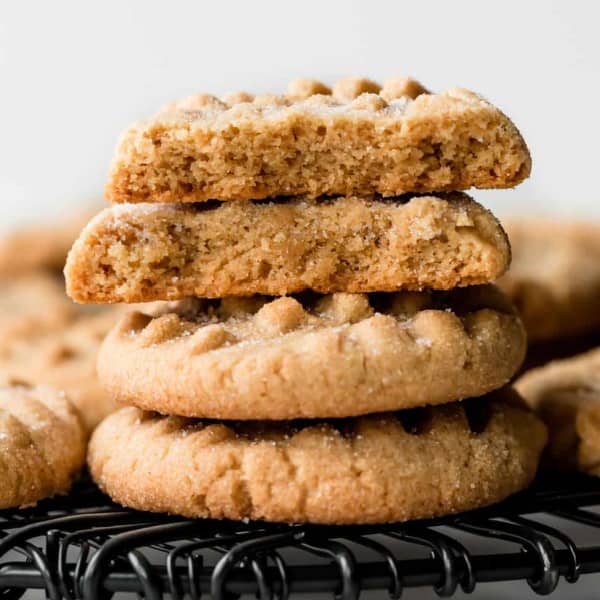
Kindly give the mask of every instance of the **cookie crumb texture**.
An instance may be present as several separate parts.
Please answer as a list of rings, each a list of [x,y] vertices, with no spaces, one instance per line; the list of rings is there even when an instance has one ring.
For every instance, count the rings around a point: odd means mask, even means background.
[[[41,499],[57,494],[66,493],[85,462],[85,435],[77,412],[62,393],[46,386],[29,387],[19,386],[0,387],[0,508],[33,506]]]
[[[450,191],[477,188],[504,188],[516,185],[530,174],[531,161],[527,147],[515,125],[499,110],[473,92],[456,88],[439,94],[428,93],[417,81],[397,78],[383,85],[355,78],[337,82],[331,91],[321,82],[292,82],[288,94],[254,96],[242,92],[222,98],[201,94],[170,104],[150,120],[135,123],[125,131],[117,145],[105,192],[112,202],[196,202],[208,200],[257,199],[280,195],[362,194],[376,192],[388,197],[408,192]]]
[[[200,205],[139,204],[106,209],[88,225],[71,251],[65,271],[68,293],[77,301],[86,303],[141,302],[159,299],[175,300],[191,296],[208,297],[261,294],[283,295],[309,289],[323,293],[440,289],[486,283],[494,280],[506,270],[510,260],[510,247],[501,226],[491,213],[463,194],[453,194],[446,197],[419,196],[386,199],[371,196],[313,200],[289,199],[276,202],[258,202],[246,201]]]
[[[493,286],[477,286],[444,292],[310,295],[276,298],[260,297],[181,301],[153,318],[140,312],[129,313],[108,335],[98,355],[98,375],[108,393],[122,403],[167,414],[225,419],[274,419],[344,417],[417,406],[444,403],[489,392],[504,385],[521,365],[525,351],[525,335],[520,321],[506,297]]]
[[[337,421],[305,423],[215,423],[161,416],[129,407],[111,415],[96,429],[90,445],[88,462],[94,481],[118,503],[138,509],[179,514],[183,516],[333,524],[381,523],[433,517],[464,511],[493,503],[526,487],[534,477],[546,436],[544,425],[531,413],[503,398],[505,391],[490,399],[480,398],[451,405]]]
[[[555,361],[527,372],[514,384],[527,402],[539,415],[548,427],[550,437],[547,452],[547,459],[552,466],[564,469],[576,469],[591,475],[600,476],[600,348],[566,359]]]

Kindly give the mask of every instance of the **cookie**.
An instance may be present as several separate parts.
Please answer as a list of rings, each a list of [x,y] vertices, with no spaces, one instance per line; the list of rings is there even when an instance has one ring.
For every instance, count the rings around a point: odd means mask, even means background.
[[[25,332],[54,329],[68,322],[79,310],[75,304],[66,296],[63,282],[57,277],[43,273],[32,273],[17,277],[0,277],[0,341]]]
[[[519,367],[525,353],[525,336],[520,320],[504,296],[491,285],[444,292],[310,295],[272,299],[261,297],[182,301],[155,318],[136,311],[123,318],[107,337],[98,355],[98,374],[109,395],[122,403],[167,414],[220,419],[275,419],[343,417],[452,401],[485,393],[504,385]]]
[[[84,432],[77,412],[63,394],[47,386],[29,387],[0,387],[0,488],[0,508],[33,506],[41,499],[68,492],[73,480],[84,464],[86,448]]]
[[[100,384],[96,375],[96,357],[100,343],[119,317],[111,311],[105,311],[98,313],[73,319],[56,328],[49,329],[31,328],[0,340],[0,383],[47,384],[64,391],[79,411],[86,429],[90,431],[99,421],[116,408],[116,404],[104,390]]]
[[[546,438],[545,427],[532,413],[506,399],[507,391],[492,396],[438,407],[323,422],[207,422],[146,412],[127,406],[109,417],[95,430],[88,452],[88,466],[95,482],[119,504],[142,510],[173,513],[195,518],[257,519],[282,522],[307,522],[327,524],[360,524],[402,521],[439,516],[464,511],[494,503],[527,486],[534,476]]]
[[[510,271],[498,282],[519,309],[530,339],[535,342],[589,334],[600,329],[600,223],[580,223],[536,217],[507,220],[505,224],[513,250],[513,259]]]
[[[331,92],[320,82],[293,82],[289,94],[253,96],[242,92],[221,99],[203,94],[172,104],[149,120],[135,123],[120,137],[110,169],[104,195],[112,202],[197,202],[209,200],[251,200],[283,195],[354,195],[376,193],[389,197],[409,192],[435,192],[482,188],[503,188],[515,186],[530,174],[531,162],[529,152],[517,128],[502,112],[473,92],[456,88],[439,94],[426,93],[418,82],[393,79],[383,85],[355,78],[338,82]]]
[[[89,303],[140,302],[158,299],[176,300],[191,296],[204,297],[263,294],[284,295],[309,289],[323,293],[442,289],[491,282],[505,271],[510,261],[510,248],[503,230],[492,214],[462,193],[446,197],[418,196],[387,199],[372,197],[340,197],[332,199],[215,203],[201,206],[186,204],[142,204],[111,207],[96,217],[83,232],[70,253],[65,272],[68,292],[75,301]]]
[[[530,406],[535,409],[548,426],[550,437],[550,441],[547,454],[550,463],[561,468],[576,469],[600,477],[600,347],[589,352],[563,360],[555,361],[526,373],[516,382],[516,386]]]
[[[0,277],[13,276],[18,276],[35,271],[47,271],[59,274],[63,269],[67,254],[70,248],[87,221],[91,218],[94,212],[89,211],[44,225],[38,225],[22,228],[4,235],[0,237]]]

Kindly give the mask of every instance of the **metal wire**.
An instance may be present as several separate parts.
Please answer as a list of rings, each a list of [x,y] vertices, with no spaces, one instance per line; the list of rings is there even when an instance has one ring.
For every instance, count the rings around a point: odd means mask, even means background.
[[[293,526],[183,519],[126,510],[112,504],[90,484],[82,484],[67,498],[46,502],[30,510],[0,512],[0,600],[17,600],[29,589],[43,590],[51,600],[107,599],[117,592],[135,593],[147,600],[159,600],[164,594],[176,600],[200,600],[210,594],[216,600],[229,600],[248,593],[265,600],[286,600],[298,593],[324,593],[341,600],[355,600],[363,590],[387,590],[390,599],[398,600],[407,587],[430,586],[442,597],[452,596],[459,586],[467,593],[483,582],[523,579],[539,594],[552,594],[560,578],[574,584],[582,573],[600,572],[600,515],[590,507],[600,504],[600,480],[583,476],[559,477],[554,473],[531,490],[487,509],[438,520],[364,527],[324,527],[300,525]],[[598,545],[583,544],[582,539],[598,539]]]

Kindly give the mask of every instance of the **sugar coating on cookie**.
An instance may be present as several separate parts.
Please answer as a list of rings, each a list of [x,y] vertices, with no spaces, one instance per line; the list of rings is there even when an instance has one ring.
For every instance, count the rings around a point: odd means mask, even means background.
[[[0,508],[32,506],[40,500],[58,494],[66,493],[85,462],[85,434],[77,412],[63,393],[46,386],[29,387],[21,386],[7,386],[0,389]]]
[[[515,385],[528,403],[547,424],[550,436],[547,454],[549,460],[554,466],[570,469],[574,468],[592,475],[600,476],[600,348],[566,359],[554,361],[546,365],[529,371],[519,378]]]
[[[494,503],[526,487],[534,477],[546,437],[544,425],[505,391],[492,396],[438,407],[323,422],[208,422],[161,415],[127,407],[108,417],[93,434],[88,455],[89,470],[97,484],[117,502],[137,509],[172,513],[194,518],[199,517],[338,524],[380,523],[433,517],[464,511]]]
[[[440,289],[487,283],[498,278],[508,266],[510,259],[509,243],[500,225],[491,213],[462,193],[445,196],[414,196],[385,199],[373,196],[332,198],[315,200],[300,198],[275,201],[215,203],[204,205],[141,204],[111,207],[98,215],[82,233],[70,252],[65,271],[68,292],[76,301],[89,303],[175,300],[191,296],[204,297],[262,294],[283,295],[310,289],[323,293]]]
[[[505,225],[513,248],[513,260],[510,271],[498,282],[519,309],[530,339],[535,342],[589,334],[600,329],[600,223],[584,223],[536,217],[526,218],[506,219]]]
[[[111,165],[105,194],[112,202],[197,202],[209,200],[259,199],[280,195],[350,195],[376,192],[388,197],[408,192],[452,191],[477,188],[504,188],[514,186],[528,176],[532,165],[528,150],[517,128],[501,111],[473,92],[457,88],[434,95],[410,78],[394,78],[383,85],[361,78],[348,78],[329,87],[317,81],[293,81],[288,94],[254,96],[243,92],[219,98],[203,93],[167,105],[151,119],[133,124],[121,136]]]
[[[108,393],[120,402],[167,414],[226,419],[275,419],[341,417],[448,402],[485,393],[504,385],[519,368],[525,354],[525,336],[520,320],[505,297],[494,286],[477,286],[444,292],[315,295],[311,293],[278,298],[262,297],[181,300],[154,317],[135,311],[124,317],[105,339],[98,356],[98,374]]]

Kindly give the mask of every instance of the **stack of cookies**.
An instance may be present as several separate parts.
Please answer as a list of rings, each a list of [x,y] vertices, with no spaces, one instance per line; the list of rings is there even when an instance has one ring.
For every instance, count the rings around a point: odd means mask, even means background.
[[[529,175],[530,160],[526,144],[508,118],[480,97],[463,89],[431,94],[414,80],[397,78],[380,85],[364,79],[342,79],[331,89],[318,81],[294,81],[285,95],[194,96],[167,106],[150,120],[132,125],[119,142],[107,185],[107,198],[116,204],[90,221],[71,250],[65,270],[69,295],[83,303],[174,301],[126,315],[106,338],[98,360],[99,377],[112,397],[129,406],[108,417],[94,432],[88,458],[90,470],[98,485],[122,505],[199,517],[326,523],[378,523],[444,515],[492,503],[530,484],[546,439],[545,428],[506,386],[525,354],[525,333],[511,303],[491,283],[508,268],[511,246],[495,217],[460,191],[472,187],[511,187]]]

